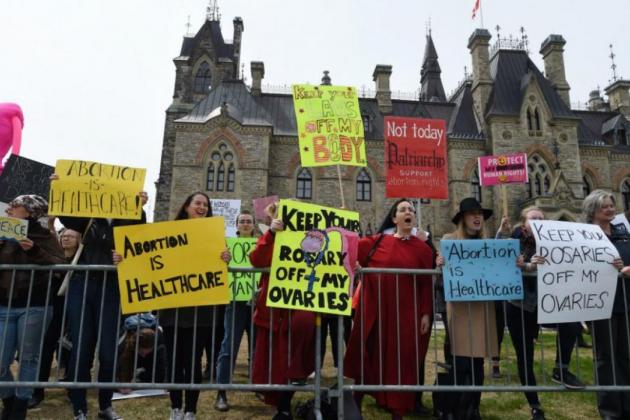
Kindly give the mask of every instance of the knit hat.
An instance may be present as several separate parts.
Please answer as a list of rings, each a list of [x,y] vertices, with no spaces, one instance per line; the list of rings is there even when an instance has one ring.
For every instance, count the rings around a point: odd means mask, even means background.
[[[12,200],[9,204],[10,207],[15,207],[22,206],[29,212],[30,216],[29,218],[36,220],[47,215],[48,208],[48,204],[46,200],[42,196],[31,194],[26,195],[21,195]]]

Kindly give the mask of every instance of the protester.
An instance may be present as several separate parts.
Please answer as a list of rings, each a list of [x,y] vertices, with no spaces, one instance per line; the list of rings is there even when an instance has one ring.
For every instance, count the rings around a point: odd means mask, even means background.
[[[622,258],[613,259],[612,264],[619,270],[622,275],[618,280],[611,318],[592,322],[593,347],[596,361],[596,375],[597,385],[606,386],[630,386],[630,355],[628,315],[628,310],[630,302],[630,292],[628,278],[630,274],[630,234],[623,224],[614,225],[611,223],[615,215],[615,200],[612,194],[602,190],[594,190],[583,201],[583,214],[586,222],[600,226],[603,231],[619,252]],[[597,396],[598,409],[602,419],[625,419],[630,418],[630,392],[626,391],[615,392],[611,391],[598,391]]]
[[[256,302],[254,318],[256,340],[255,345],[252,384],[273,384],[304,383],[306,379],[315,370],[315,313],[306,311],[270,308],[266,305],[266,301],[269,279],[268,273],[264,273],[260,280],[260,289]],[[269,230],[259,238],[255,249],[249,256],[253,267],[270,267],[272,259],[275,235],[284,229],[283,222],[276,218],[276,204],[270,204],[265,211],[272,217]],[[274,415],[273,420],[285,420],[292,419],[291,408],[292,391],[283,391],[277,392],[267,391],[263,393],[265,403],[276,406],[278,412]]]
[[[163,327],[165,342],[168,352],[168,358],[170,362],[169,373],[173,372],[174,376],[170,378],[172,383],[202,383],[202,359],[203,345],[209,336],[213,335],[213,330],[217,325],[215,319],[217,312],[224,310],[222,306],[204,306],[169,309],[159,311],[159,325]],[[179,390],[169,390],[171,404],[170,420],[195,420],[199,391],[189,389],[185,391]],[[187,197],[176,215],[175,220],[195,219],[212,216],[209,197],[205,193],[195,192]],[[227,263],[230,259],[230,253],[226,250],[221,253],[221,259]],[[223,238],[208,238],[208,240],[223,240]]]
[[[448,329],[453,360],[454,379],[455,385],[483,385],[484,379],[484,357],[498,357],[498,341],[496,329],[495,310],[494,302],[482,301],[473,301],[469,302],[447,302],[447,315]],[[474,198],[464,198],[459,205],[459,212],[453,217],[452,221],[457,227],[454,232],[444,235],[442,239],[464,240],[471,239],[485,239],[484,221],[492,216],[492,210],[482,208],[481,204]],[[455,402],[450,406],[459,412],[463,418],[480,419],[479,409],[481,392],[470,392],[463,395],[459,393],[451,393],[450,397]],[[436,260],[437,266],[442,267],[445,263],[444,257],[440,255]]]
[[[119,345],[119,356],[118,378],[120,382],[162,383],[167,380],[167,370],[168,364],[166,347],[162,335],[155,318],[150,312],[134,315],[126,318],[124,324],[125,335]],[[129,389],[122,389],[121,393],[129,393]]]
[[[523,285],[524,295],[523,299],[510,301],[505,305],[506,313],[506,322],[515,351],[517,359],[517,368],[521,384],[525,386],[536,386],[536,380],[534,372],[534,340],[538,329],[537,318],[537,277],[523,276]],[[524,257],[521,269],[525,272],[533,273],[536,269],[536,265],[543,263],[545,259],[535,254],[536,246],[529,222],[531,220],[544,220],[544,213],[537,207],[531,206],[522,210],[518,224],[511,233],[507,217],[503,219],[500,232],[503,238],[509,237],[519,241],[521,253]],[[532,420],[544,420],[545,416],[537,392],[524,392],[531,409]]]
[[[117,345],[120,316],[120,299],[117,274],[113,272],[104,272],[75,270],[69,282],[67,301],[67,316],[70,332],[72,347],[68,380],[88,383],[97,343],[99,344],[98,353],[98,382],[115,381],[115,360],[117,356]],[[59,217],[60,222],[66,227],[82,233],[84,247],[78,261],[78,265],[111,265],[114,261],[114,242],[113,231],[115,227],[146,223],[146,215],[142,210],[141,218],[137,220],[71,217]],[[107,420],[121,419],[112,407],[113,390],[109,388],[99,388],[98,393],[99,408],[98,417]],[[88,407],[86,398],[87,390],[83,388],[72,388],[69,392],[76,420],[86,420]],[[145,192],[139,194],[138,200],[144,205],[148,200]],[[59,175],[53,173],[51,180],[59,179]]]
[[[38,364],[41,338],[52,316],[50,301],[53,289],[52,274],[46,271],[34,271],[31,276],[31,270],[1,270],[0,275],[0,335],[3,341],[0,350],[0,382],[12,382],[14,379],[10,367],[19,352],[19,382],[38,381]],[[63,252],[55,236],[38,222],[39,218],[46,216],[48,204],[44,198],[36,195],[20,195],[10,202],[6,212],[9,217],[23,219],[29,222],[27,238],[19,241],[9,240],[0,240],[0,264],[40,264],[47,265],[64,263]],[[33,389],[29,387],[1,387],[0,394],[3,402],[2,419],[26,419],[28,400],[32,397]]]
[[[52,291],[52,305],[53,311],[52,318],[46,332],[43,344],[39,375],[39,382],[48,382],[54,354],[57,351],[57,359],[58,369],[62,368],[67,369],[69,361],[69,352],[59,345],[59,341],[63,334],[62,328],[65,306],[65,296],[57,294],[60,284],[57,278]],[[71,229],[63,228],[59,234],[60,243],[64,253],[64,263],[70,263],[78,248],[81,238],[81,234]],[[35,388],[32,397],[29,401],[28,408],[30,409],[39,405],[43,400],[45,395],[44,388]],[[52,216],[49,220],[55,220]]]
[[[358,384],[394,384],[413,385],[421,382],[419,374],[428,346],[432,309],[432,282],[429,276],[375,274],[363,276],[358,306],[355,313],[354,324],[345,358],[344,373]],[[401,199],[394,203],[387,216],[388,223],[396,226],[394,235],[381,234],[361,239],[359,243],[358,258],[362,267],[379,268],[432,269],[432,249],[411,232],[417,222],[415,208],[409,200]],[[376,400],[377,404],[391,412],[393,419],[398,419],[415,409],[415,395],[410,392],[369,392]],[[363,393],[355,393],[355,398],[360,408]]]
[[[238,351],[244,333],[246,332],[248,337],[248,349],[253,347],[254,340],[252,326],[252,301],[239,301],[233,300],[226,308],[225,312],[224,327],[224,334],[217,362],[217,383],[224,384],[230,383],[235,365],[236,359],[234,356]],[[239,238],[253,238],[255,232],[254,219],[253,215],[247,210],[242,210],[237,219],[237,234]],[[229,407],[225,390],[219,390],[217,396],[214,408],[219,411],[228,411]],[[252,285],[255,291],[258,285]]]

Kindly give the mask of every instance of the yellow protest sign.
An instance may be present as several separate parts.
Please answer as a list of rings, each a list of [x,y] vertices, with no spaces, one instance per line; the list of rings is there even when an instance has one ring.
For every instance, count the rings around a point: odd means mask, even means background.
[[[28,228],[28,220],[14,218],[8,217],[0,217],[0,240],[9,240],[11,239],[19,241],[27,238]]]
[[[302,85],[293,85],[292,89],[300,151],[301,163],[304,167],[335,165],[366,166],[366,159],[363,122],[361,117],[356,89],[351,87],[324,85],[320,86]]]
[[[267,301],[268,306],[273,307],[302,310],[341,315],[349,315],[351,311],[351,302],[352,284],[357,256],[358,235],[338,228],[331,228],[324,230],[313,230],[306,232],[296,232],[286,231],[277,233],[275,238]]]
[[[142,209],[139,194],[143,189],[146,170],[144,169],[77,160],[58,160],[54,171],[60,178],[51,182],[49,198],[49,214],[57,216],[93,217],[106,218],[129,219],[141,219]]]
[[[117,267],[122,313],[142,312],[160,309],[193,306],[224,304],[230,301],[230,293],[228,287],[227,265],[219,256],[225,248],[224,236],[224,220],[221,216],[120,227],[114,229],[115,249],[124,259]]]
[[[334,227],[342,228],[357,233],[361,233],[360,218],[359,213],[356,212],[289,200],[280,200],[279,204],[278,217],[283,221],[285,230],[292,231],[307,231],[315,229],[324,229]]]

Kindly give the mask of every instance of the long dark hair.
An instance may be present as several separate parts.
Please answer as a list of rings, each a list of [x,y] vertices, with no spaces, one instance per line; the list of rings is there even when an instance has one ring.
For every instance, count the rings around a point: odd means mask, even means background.
[[[180,220],[189,219],[188,214],[185,209],[190,205],[195,195],[202,195],[207,199],[208,203],[208,212],[206,217],[212,217],[212,211],[210,199],[208,195],[201,191],[197,191],[188,196],[180,208],[174,220]]]
[[[405,198],[401,198],[395,201],[385,217],[382,223],[377,232],[382,234],[386,230],[391,228],[395,228],[395,225],[392,219],[396,216],[397,209],[398,205],[402,202],[410,202],[415,209],[413,202],[409,199]]]
[[[123,348],[121,352],[121,361],[119,373],[119,380],[123,382],[132,382],[134,378],[134,362],[136,358],[136,339],[138,339],[138,349],[154,349],[155,338],[156,330],[149,328],[142,328],[138,333],[136,330],[128,331],[126,334]]]

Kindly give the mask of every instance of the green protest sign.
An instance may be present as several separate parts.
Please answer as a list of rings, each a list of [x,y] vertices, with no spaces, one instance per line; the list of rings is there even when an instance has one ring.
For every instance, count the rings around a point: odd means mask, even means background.
[[[242,272],[230,272],[228,278],[229,288],[231,295],[231,299],[237,301],[250,301],[258,287],[260,277],[260,273]],[[255,249],[257,238],[226,238],[227,245],[232,257],[228,267],[233,268],[252,267],[249,258],[249,254]]]

